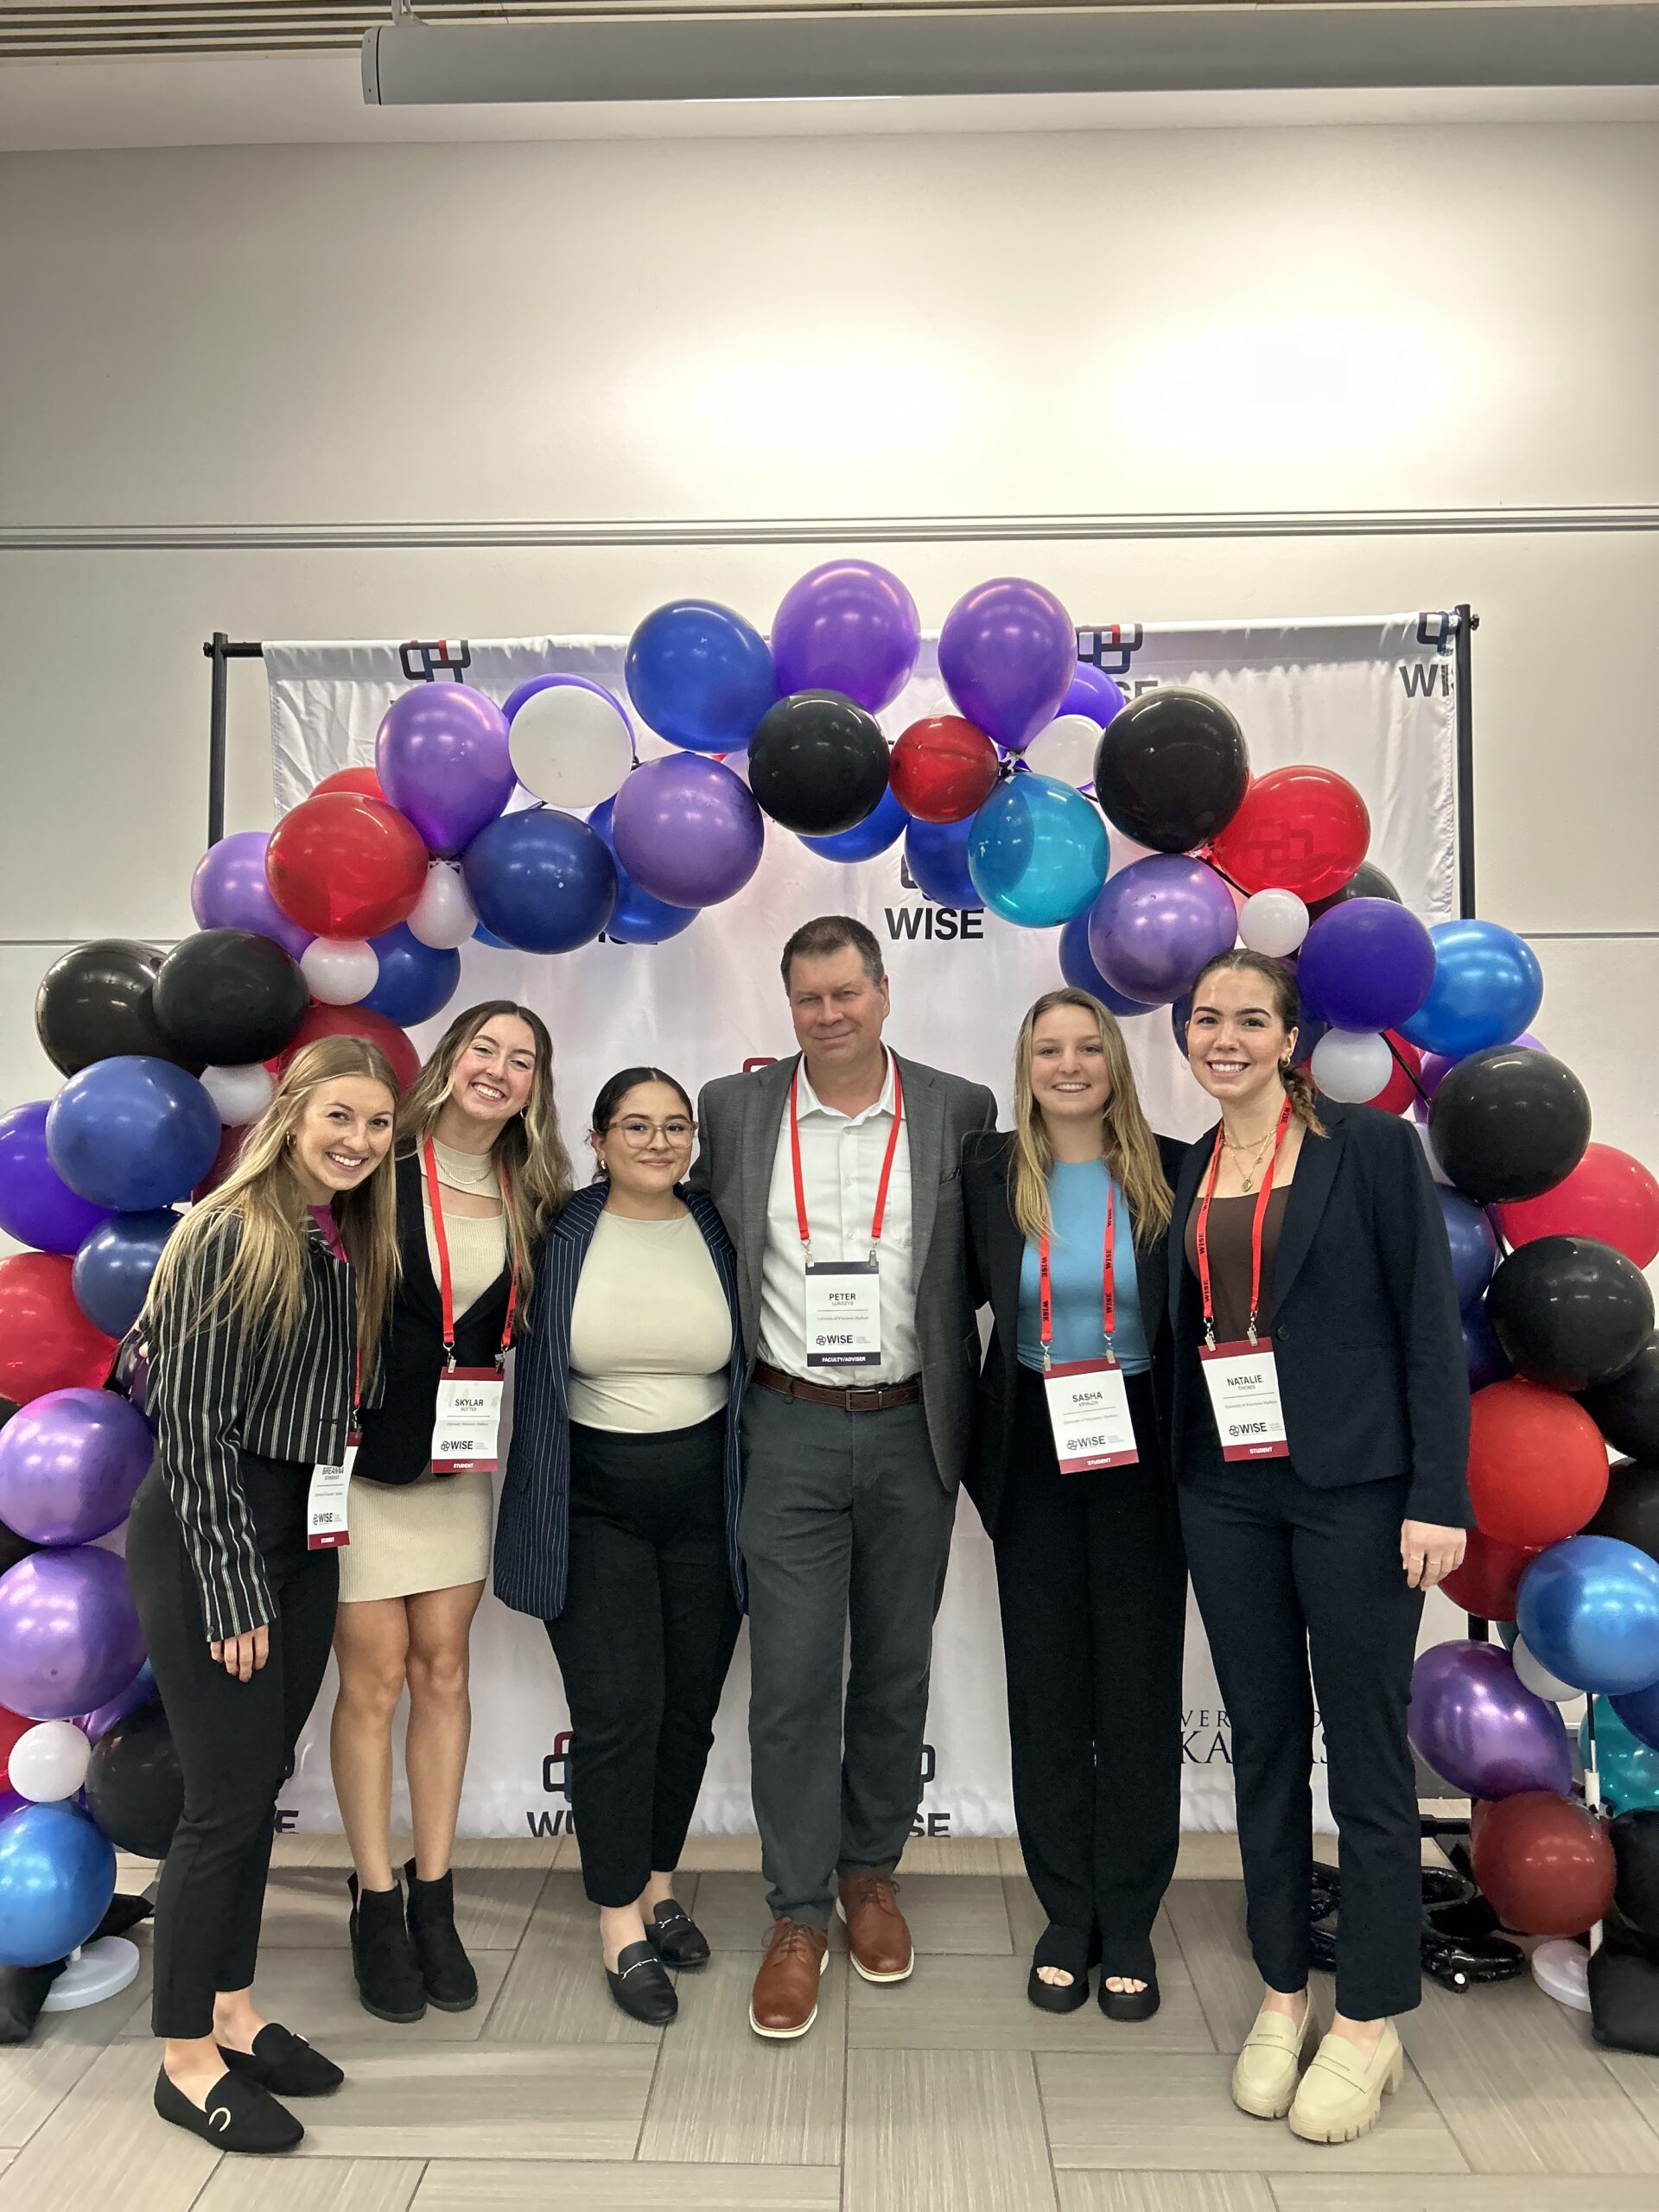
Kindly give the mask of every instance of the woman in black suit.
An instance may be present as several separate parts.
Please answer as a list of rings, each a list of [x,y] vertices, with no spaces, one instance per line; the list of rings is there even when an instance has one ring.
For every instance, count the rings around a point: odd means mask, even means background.
[[[1039,2009],[1065,2012],[1088,2001],[1090,1965],[1101,1961],[1100,2007],[1115,2019],[1146,2019],[1159,2004],[1150,1931],[1177,1858],[1180,1800],[1180,1700],[1186,1571],[1162,1433],[1171,1370],[1165,1246],[1172,1174],[1185,1148],[1150,1132],[1116,1020],[1088,994],[1069,988],[1045,995],[1026,1015],[1015,1052],[1015,1128],[969,1138],[963,1155],[963,1201],[976,1303],[991,1305],[995,1326],[978,1388],[966,1482],[994,1544],[1006,1659],[1015,1815],[1026,1866],[1050,1923],[1036,1948],[1027,1991]],[[1117,1384],[1097,1371],[1114,1353],[1122,1386],[1119,1434],[1072,1456],[1101,1463],[1063,1471],[1049,1404],[1082,1366],[1087,1411]]]
[[[1461,1561],[1466,1525],[1467,1382],[1448,1245],[1422,1153],[1408,1125],[1375,1109],[1325,1103],[1293,1063],[1299,1007],[1290,972],[1271,959],[1241,950],[1215,960],[1196,980],[1185,1043],[1192,1073],[1222,1109],[1218,1125],[1189,1153],[1177,1185],[1170,1240],[1171,1312],[1176,1349],[1173,1443],[1190,1568],[1229,1716],[1251,1945],[1266,1986],[1262,2009],[1233,2073],[1234,2102],[1314,2141],[1347,2141],[1371,2126],[1403,2063],[1391,2016],[1419,2003],[1420,1825],[1405,1723],[1422,1595]],[[1334,2026],[1297,2085],[1313,2018],[1307,1993],[1312,1761],[1316,1693],[1332,1810],[1340,1833],[1341,1909]]]

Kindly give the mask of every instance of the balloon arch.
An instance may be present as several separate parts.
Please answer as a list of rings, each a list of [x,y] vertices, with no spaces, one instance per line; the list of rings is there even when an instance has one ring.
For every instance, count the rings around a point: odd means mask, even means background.
[[[1132,702],[1085,663],[1065,607],[1034,582],[995,578],[964,594],[944,620],[938,665],[956,711],[916,721],[890,748],[874,717],[904,690],[922,641],[915,602],[888,570],[851,557],[817,567],[788,591],[766,636],[729,607],[687,598],[655,609],[629,640],[625,681],[633,711],[669,749],[642,762],[624,702],[582,677],[541,675],[499,704],[463,683],[419,683],[393,701],[378,730],[375,765],[329,775],[270,832],[239,832],[213,843],[191,886],[197,932],[168,952],[124,939],[85,944],[54,963],[39,988],[36,1026],[62,1088],[0,1118],[0,1227],[29,1249],[0,1262],[0,1743],[8,1789],[0,1821],[0,1964],[36,1966],[82,1942],[109,1905],[117,1846],[163,1849],[176,1779],[119,1560],[97,1541],[118,1528],[153,1453],[143,1414],[104,1385],[181,1205],[223,1176],[287,1058],[321,1034],[371,1035],[408,1081],[419,1062],[404,1027],[437,1014],[456,990],[466,939],[558,955],[600,937],[660,944],[744,887],[759,865],[768,823],[854,866],[899,842],[925,895],[1060,935],[1062,973],[1124,1019],[1180,1004],[1201,965],[1236,943],[1295,963],[1314,1080],[1329,1096],[1414,1116],[1437,1180],[1461,1303],[1473,1404],[1470,1479],[1478,1526],[1449,1592],[1512,1645],[1449,1642],[1419,1661],[1411,1725],[1419,1751],[1450,1785],[1478,1800],[1474,1869],[1512,1927],[1575,1935],[1607,1909],[1613,1859],[1597,1808],[1575,1802],[1562,1700],[1611,1698],[1612,1802],[1659,1806],[1659,1350],[1644,1268],[1659,1253],[1659,1183],[1630,1155],[1590,1141],[1590,1103],[1577,1077],[1529,1033],[1543,993],[1538,959],[1514,932],[1472,918],[1424,927],[1367,856],[1370,815],[1353,784],[1314,763],[1252,775],[1246,735],[1227,707],[1194,690],[1159,687]],[[1113,873],[1108,823],[1141,851]]]

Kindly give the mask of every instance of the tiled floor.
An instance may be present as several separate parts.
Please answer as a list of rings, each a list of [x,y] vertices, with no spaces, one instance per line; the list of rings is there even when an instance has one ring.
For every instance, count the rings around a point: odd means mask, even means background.
[[[1011,1843],[954,1841],[914,1847],[902,1885],[919,1956],[912,1981],[876,1989],[851,1976],[837,1935],[817,2028],[796,2044],[763,2044],[747,2029],[746,1996],[766,1922],[752,1842],[696,1841],[680,1891],[717,1948],[711,1967],[681,1979],[681,2018],[665,2033],[635,2027],[609,2003],[569,1840],[462,1846],[455,1889],[483,1993],[475,2011],[397,2029],[372,2020],[354,2002],[346,1947],[343,1847],[327,1837],[278,1842],[258,1988],[268,2011],[311,2035],[348,2069],[339,2095],[301,2108],[309,2132],[299,2155],[283,2161],[227,2160],[156,2119],[148,2097],[156,2058],[148,2037],[148,1961],[134,1989],[94,2012],[46,2017],[25,2048],[0,2051],[0,2208],[24,2212],[1652,2212],[1659,2204],[1659,2063],[1601,2054],[1581,2017],[1563,2012],[1524,1980],[1453,1997],[1431,1986],[1406,2030],[1410,2069],[1378,2131],[1347,2148],[1316,2149],[1235,2112],[1225,2094],[1230,2057],[1255,2006],[1231,1839],[1191,1838],[1156,1937],[1165,2002],[1147,2025],[1116,2027],[1094,2007],[1062,2018],[1037,2012],[1022,1994],[1037,1911]],[[124,1866],[124,1886],[142,1888],[148,1869]]]

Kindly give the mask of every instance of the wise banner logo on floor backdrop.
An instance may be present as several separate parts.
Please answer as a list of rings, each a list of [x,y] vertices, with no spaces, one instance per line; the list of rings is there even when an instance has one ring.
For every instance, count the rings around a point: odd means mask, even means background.
[[[559,1110],[579,1164],[594,1096],[616,1068],[648,1060],[668,1069],[690,1088],[794,1048],[777,964],[781,944],[798,923],[824,911],[855,914],[878,935],[893,982],[889,1040],[903,1053],[990,1084],[1007,1114],[1015,1032],[1032,998],[1060,982],[1058,931],[1015,928],[982,907],[964,878],[957,898],[927,897],[898,844],[855,865],[839,865],[772,823],[759,869],[743,889],[659,945],[594,943],[554,957],[467,944],[459,992],[416,1040],[429,1046],[455,1011],[473,1001],[510,995],[537,1009],[555,1037]],[[1132,698],[1163,684],[1191,685],[1224,702],[1244,729],[1255,772],[1313,760],[1351,780],[1371,812],[1370,856],[1426,922],[1455,913],[1455,615],[1416,613],[1316,622],[1081,626],[1077,650]],[[410,683],[462,681],[499,702],[538,675],[586,677],[626,702],[624,638],[548,638],[503,640],[437,639],[371,643],[267,643],[276,807],[283,815],[332,772],[372,763],[380,718]],[[1001,1651],[990,1549],[964,1498],[937,1634],[919,1834],[1013,1832]],[[539,1627],[486,1599],[474,1634],[474,1734],[461,1821],[471,1834],[560,1834],[569,1829],[569,1723],[552,1656]],[[1189,1621],[1184,1720],[1185,1820],[1192,1827],[1230,1827],[1233,1817],[1228,1724],[1196,1614]],[[1149,1116],[1158,1129],[1190,1138],[1211,1118],[1176,1048],[1166,1007],[1123,1022]],[[705,1832],[750,1830],[745,1643],[728,1684],[697,1821]],[[327,1759],[327,1694],[308,1726],[284,1801],[302,1828],[338,1826]],[[906,689],[879,718],[890,741],[922,716],[954,712],[929,641]],[[1142,854],[1113,830],[1113,870]],[[639,724],[641,759],[668,751]],[[1319,1815],[1325,1821],[1322,1764],[1313,1775]]]

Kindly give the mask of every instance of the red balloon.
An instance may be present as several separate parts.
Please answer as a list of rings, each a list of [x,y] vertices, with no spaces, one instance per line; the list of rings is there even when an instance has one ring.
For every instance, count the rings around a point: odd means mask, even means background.
[[[18,1715],[0,1707],[0,1788],[10,1788],[9,1764],[10,1755],[21,1736],[39,1724],[26,1717]]]
[[[1578,1532],[1599,1509],[1609,1483],[1605,1442],[1589,1414],[1571,1396],[1518,1376],[1494,1382],[1475,1393],[1472,1401],[1467,1483],[1480,1532],[1507,1545],[1541,1549]]]
[[[309,798],[290,811],[272,833],[266,851],[267,880],[276,905],[292,919],[321,936],[365,940],[393,928],[411,912],[426,883],[429,859],[425,846],[408,819],[388,804],[362,794],[336,790]]]
[[[1559,1184],[1537,1198],[1498,1205],[1497,1211],[1501,1230],[1511,1248],[1548,1236],[1574,1235],[1594,1238],[1613,1246],[1643,1269],[1659,1255],[1659,1181],[1637,1159],[1617,1147],[1592,1141],[1577,1166]]]
[[[104,1383],[114,1357],[117,1342],[88,1322],[73,1295],[73,1257],[26,1251],[0,1262],[0,1395],[20,1406],[48,1392],[72,1387],[97,1388]]]
[[[313,798],[328,792],[344,791],[372,798],[384,804],[390,804],[374,766],[370,766],[350,767],[334,772],[319,781],[309,796]]]
[[[1420,1094],[1411,1077],[1421,1073],[1423,1054],[1419,1048],[1391,1030],[1383,1033],[1395,1057],[1393,1070],[1384,1088],[1367,1103],[1373,1107],[1396,1115],[1408,1111]]]
[[[1334,772],[1311,765],[1275,769],[1253,779],[1236,813],[1212,841],[1206,857],[1249,894],[1267,888],[1286,888],[1308,902],[1330,896],[1351,879],[1367,854],[1370,826],[1365,803],[1353,785]]]
[[[995,746],[985,733],[961,716],[942,715],[921,719],[906,728],[894,745],[890,760],[889,786],[899,804],[913,817],[931,823],[949,823],[969,818],[983,804],[996,784],[1000,769]]]
[[[1540,1936],[1569,1937],[1583,1933],[1605,1916],[1612,1902],[1616,1879],[1615,1856],[1604,1824],[1581,1805],[1548,1792],[1529,1790],[1489,1804],[1472,1838],[1472,1866],[1478,1885],[1504,1923],[1516,1932]]]
[[[1465,1557],[1460,1566],[1445,1577],[1440,1586],[1451,1600],[1468,1613],[1490,1621],[1512,1621],[1516,1617],[1519,1578],[1538,1553],[1538,1548],[1502,1542],[1476,1529],[1468,1533]]]
[[[337,1006],[313,1002],[308,1008],[294,1039],[275,1061],[269,1064],[279,1076],[303,1046],[331,1036],[359,1036],[375,1045],[385,1054],[402,1088],[406,1090],[418,1076],[422,1065],[419,1052],[406,1033],[378,1013],[359,1005]]]

